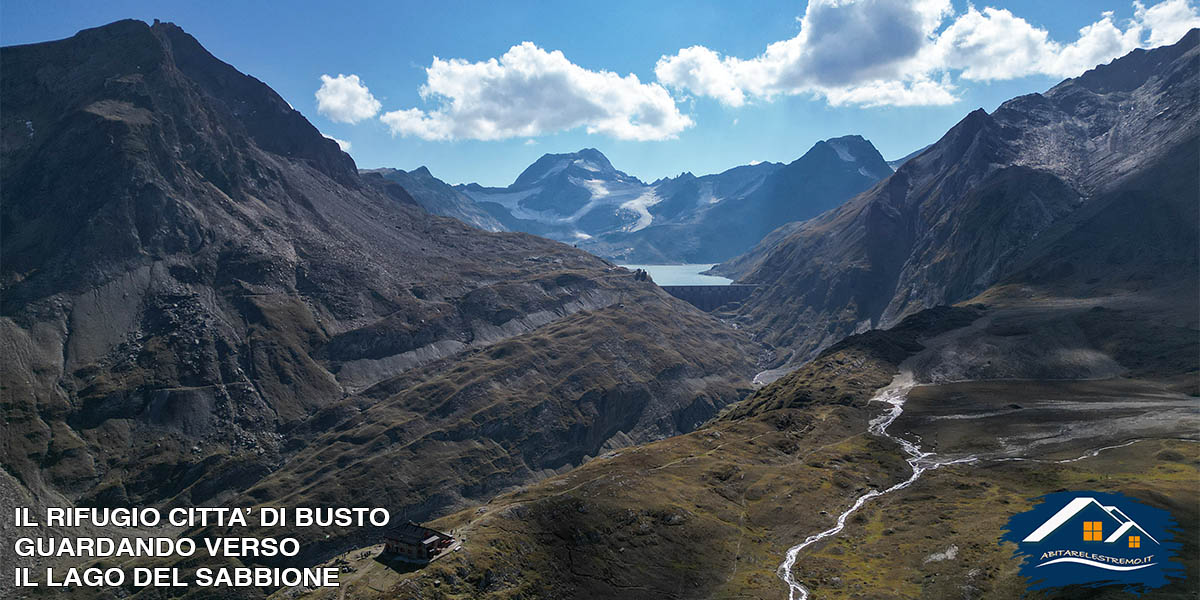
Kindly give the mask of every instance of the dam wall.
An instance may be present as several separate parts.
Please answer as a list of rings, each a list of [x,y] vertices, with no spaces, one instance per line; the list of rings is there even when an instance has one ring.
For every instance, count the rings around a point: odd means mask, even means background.
[[[660,286],[668,293],[689,303],[704,311],[711,311],[730,302],[740,302],[749,297],[758,285],[731,284],[729,285],[690,285]]]

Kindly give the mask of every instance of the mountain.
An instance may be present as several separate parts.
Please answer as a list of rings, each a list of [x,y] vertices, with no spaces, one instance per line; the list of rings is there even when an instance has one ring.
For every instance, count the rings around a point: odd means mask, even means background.
[[[899,169],[903,164],[927,150],[932,144],[918,149],[898,159],[887,161],[887,164],[894,170]]]
[[[1159,293],[1187,298],[1196,281],[1197,139],[1200,122],[1196,119],[1197,35],[1194,31],[1173,46],[1136,52],[1061,83],[1043,94],[1031,94],[1007,101],[991,114],[976,109],[932,146],[900,167],[894,175],[840,207],[811,220],[779,227],[749,252],[716,268],[721,274],[764,287],[746,302],[738,317],[742,325],[761,332],[767,342],[793,350],[791,361],[804,361],[851,332],[890,325],[923,308],[966,300],[996,285],[1054,287],[1053,293],[1067,297]]]
[[[221,504],[357,505],[369,489],[372,503],[417,520],[575,465],[603,451],[691,430],[743,394],[757,349],[744,335],[595,256],[522,233],[489,233],[426,211],[419,201],[383,176],[361,178],[352,160],[266,85],[218,60],[175,24],[126,20],[82,32],[63,40],[1,49],[0,205],[0,342],[4,422],[0,497],[32,506],[181,506]],[[348,531],[331,528],[305,543],[306,556],[324,558],[347,544]]]
[[[647,186],[639,180],[615,169],[604,155],[595,149],[583,149],[576,153],[562,154],[546,154],[520,174],[514,183],[506,188],[485,188],[476,184],[458,186],[459,190],[477,202],[511,229],[522,230],[573,243],[587,235],[587,231],[626,226],[644,217],[646,204],[654,200]]]
[[[646,184],[615,169],[604,155],[592,148],[569,154],[547,154],[528,168],[508,188],[485,188],[474,184],[458,187],[510,229],[524,231],[571,243],[612,260],[640,263],[704,263],[726,259],[746,250],[779,225],[818,214],[863,191],[892,172],[874,147],[860,136],[846,136],[816,143],[805,155],[790,164],[766,163],[736,167],[718,174],[697,177],[687,173]]]
[[[469,225],[488,231],[496,232],[507,230],[503,225],[474,202],[453,187],[435,177],[423,166],[408,172],[397,169],[386,168],[358,170],[360,174],[370,183],[388,189],[387,181],[397,184],[423,208],[433,214],[455,218]]]
[[[1200,241],[1199,32],[1194,30],[1176,45],[1133,53],[1042,93],[1013,99],[991,114],[973,111],[940,140],[870,190],[819,217],[776,230],[752,252],[720,267],[765,286],[735,318],[759,336],[796,350],[793,367],[692,433],[626,449],[434,522],[467,538],[469,548],[412,573],[389,568],[371,552],[352,561],[347,593],[365,598],[483,597],[572,598],[805,598],[809,597],[1016,598],[1029,592],[1010,544],[999,544],[1012,516],[1029,510],[1046,494],[1068,490],[1120,493],[1173,515],[1177,573],[1149,593],[1158,598],[1191,598],[1200,569],[1200,508],[1194,500],[1200,469],[1200,418],[1195,410],[1200,380]],[[1130,594],[1124,583],[1046,589],[1046,598],[1119,598]],[[333,598],[327,590],[300,597]]]

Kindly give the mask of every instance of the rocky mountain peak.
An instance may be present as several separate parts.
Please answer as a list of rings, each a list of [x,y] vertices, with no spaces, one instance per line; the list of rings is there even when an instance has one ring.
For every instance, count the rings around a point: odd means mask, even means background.
[[[1200,39],[1200,29],[1192,29],[1175,44],[1151,50],[1136,49],[1126,55],[1087,71],[1078,77],[1066,80],[1054,88],[1081,86],[1093,92],[1104,93],[1119,91],[1130,91],[1143,85],[1151,76],[1161,73],[1166,67],[1188,51],[1196,47]]]
[[[573,154],[577,160],[583,160],[588,161],[594,164],[599,168],[603,170],[615,170],[607,157],[600,151],[594,148],[584,148]]]
[[[210,54],[196,39],[174,24],[167,22],[157,22],[151,29],[163,42],[178,68],[189,78],[227,107],[259,147],[270,152],[306,161],[344,185],[356,185],[357,171],[352,158],[341,151],[336,142],[325,137],[295,109],[266,84],[251,76],[244,74]]]
[[[848,135],[817,142],[802,156],[785,167],[783,173],[791,172],[796,175],[801,172],[808,173],[818,170],[828,169],[858,171],[862,176],[877,179],[890,175],[892,170],[879,152],[868,140],[858,135]]]
[[[876,148],[867,140],[859,135],[848,135],[826,140],[818,144],[825,144],[835,151],[842,161],[855,164],[866,174],[880,178],[885,177],[891,173],[891,169]]]
[[[628,181],[633,182],[638,180],[614,168],[608,158],[598,150],[593,148],[585,148],[576,152],[557,154],[545,154],[521,173],[510,188],[515,190],[523,189],[542,184],[553,178],[561,176],[608,181]]]

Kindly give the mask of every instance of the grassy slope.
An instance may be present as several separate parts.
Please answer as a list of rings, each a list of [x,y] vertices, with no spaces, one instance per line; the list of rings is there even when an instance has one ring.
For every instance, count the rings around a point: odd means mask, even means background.
[[[378,561],[374,550],[356,561],[345,597],[500,598],[783,598],[787,590],[774,572],[788,546],[832,525],[836,515],[867,489],[885,487],[909,474],[894,445],[864,434],[867,420],[879,411],[864,402],[895,373],[898,362],[920,349],[922,333],[949,330],[988,312],[975,308],[921,314],[895,330],[851,337],[800,370],[738,404],[700,431],[600,457],[573,471],[435,521],[436,526],[454,530],[466,540],[463,550],[415,572]],[[821,598],[952,597],[1017,597],[1023,589],[1010,548],[996,543],[1006,518],[1027,508],[1031,498],[1060,489],[1116,490],[1171,510],[1184,529],[1185,555],[1194,558],[1198,516],[1193,494],[1200,479],[1200,452],[1192,442],[1151,438],[1080,461],[1063,464],[992,462],[934,470],[904,491],[871,502],[853,516],[842,533],[802,554],[794,573]],[[1020,398],[1027,384],[1010,382],[1007,390],[989,386],[988,394]],[[1094,448],[1087,439],[1056,449],[1059,459]],[[1128,379],[1121,386],[1159,389],[1171,379]],[[1188,597],[1186,585],[1178,584],[1155,597]],[[957,546],[953,560],[929,558]],[[335,591],[321,590],[311,597],[335,597]],[[1068,589],[1059,597],[1079,597]],[[1194,559],[1188,577],[1196,577]]]
[[[292,459],[244,493],[244,501],[291,506],[354,506],[366,499],[416,520],[486,500],[500,491],[578,465],[587,458],[630,443],[640,443],[691,430],[744,393],[745,380],[728,374],[747,371],[752,346],[734,330],[714,331],[707,315],[675,309],[653,293],[626,297],[626,304],[580,314],[456,359],[439,362],[384,383],[329,410],[329,419],[336,423]],[[313,426],[326,427],[318,414]],[[325,530],[310,535],[339,534]]]

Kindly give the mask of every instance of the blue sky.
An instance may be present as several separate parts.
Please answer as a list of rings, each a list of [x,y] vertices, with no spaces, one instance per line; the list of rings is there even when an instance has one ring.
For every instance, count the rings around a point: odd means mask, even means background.
[[[56,39],[121,18],[172,21],[188,31],[218,57],[269,84],[326,134],[350,143],[350,152],[360,167],[428,168],[446,181],[506,185],[541,154],[597,147],[620,169],[647,180],[689,171],[700,175],[755,161],[792,161],[819,139],[854,133],[868,137],[888,159],[931,143],[969,111],[981,107],[990,111],[1012,96],[1043,90],[1087,65],[1172,36],[1196,21],[1191,0],[1144,0],[1144,7],[1126,1],[976,2],[921,0],[922,5],[894,0],[864,0],[854,9],[801,2],[709,3],[679,2],[371,2],[338,6],[327,3],[66,1],[54,3],[8,0],[0,4],[0,44],[9,45]],[[375,102],[363,105],[357,95],[341,96],[322,111],[315,96],[324,76],[355,75]],[[483,84],[484,61],[502,57],[522,41],[534,44],[496,66]],[[435,56],[464,63],[444,63],[437,83],[426,73]],[[419,91],[426,83],[442,94],[423,98]]]

